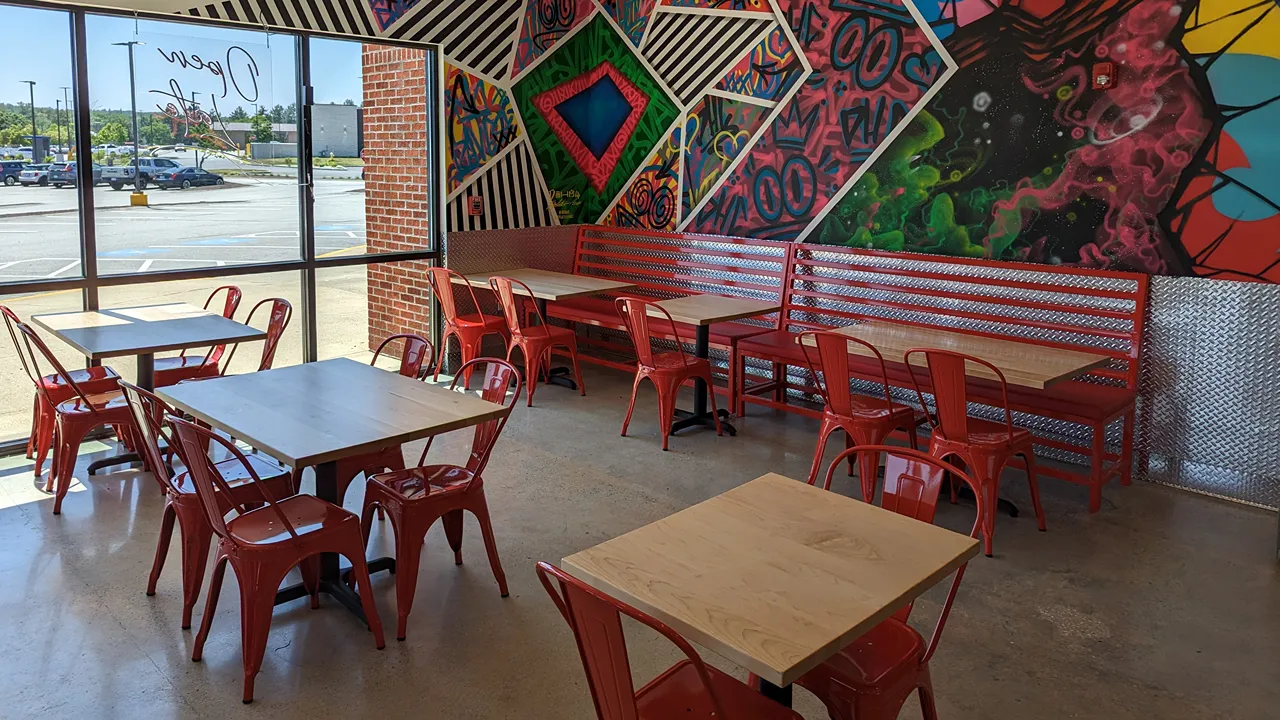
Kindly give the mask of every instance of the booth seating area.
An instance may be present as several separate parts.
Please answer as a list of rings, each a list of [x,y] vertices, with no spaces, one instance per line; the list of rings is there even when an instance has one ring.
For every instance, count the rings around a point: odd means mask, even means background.
[[[1088,486],[1090,512],[1101,510],[1102,489],[1110,480],[1131,483],[1134,419],[1149,278],[1142,274],[1037,265],[1033,273],[1022,265],[836,247],[587,226],[578,229],[574,273],[634,282],[638,293],[662,299],[694,292],[780,300],[782,308],[769,327],[760,319],[712,325],[711,346],[726,352],[724,393],[734,414],[745,414],[750,404],[820,417],[820,409],[793,401],[792,392],[816,395],[814,381],[794,374],[807,368],[798,340],[801,331],[836,328],[879,319],[900,325],[1026,343],[1030,357],[1037,346],[1105,354],[1111,362],[1053,388],[1011,386],[1007,401],[1012,412],[1088,428],[1087,440],[1053,428],[1036,432],[1036,443],[1085,468],[1046,464],[1037,469],[1043,475]],[[624,327],[610,300],[596,297],[551,303],[548,315],[568,322],[620,330]],[[1001,405],[1000,385],[980,379],[970,383],[971,400],[990,406]],[[911,392],[911,376],[900,358],[887,358],[888,380],[893,387]],[[879,366],[862,355],[849,368],[858,379],[880,383]],[[584,345],[613,354],[630,354],[630,349],[608,338],[590,339]],[[1119,448],[1108,448],[1108,428],[1120,426]],[[595,356],[592,361],[626,369],[631,363]],[[674,333],[656,328],[655,338],[671,339]],[[676,327],[684,338],[692,337],[692,328]]]

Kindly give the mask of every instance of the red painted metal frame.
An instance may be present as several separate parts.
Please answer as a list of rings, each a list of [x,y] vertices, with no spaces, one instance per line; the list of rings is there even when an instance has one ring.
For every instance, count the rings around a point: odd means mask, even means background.
[[[1010,395],[1012,410],[1091,426],[1094,440],[1088,447],[1037,435],[1036,444],[1090,457],[1092,466],[1089,475],[1043,466],[1036,468],[1040,474],[1090,486],[1090,511],[1100,509],[1100,488],[1113,476],[1129,484],[1134,417],[1149,280],[1146,274],[890,252],[798,243],[790,245],[784,277],[783,310],[776,329],[792,331],[836,327],[882,317],[874,312],[862,312],[858,306],[915,312],[917,320],[895,319],[895,323],[1029,343],[1046,347],[1086,350],[1111,357],[1113,366],[1093,371],[1087,376],[1130,396],[1106,413],[1091,412],[1089,400],[1063,393],[1064,385],[1044,392],[1021,388]],[[738,409],[749,403],[816,416],[815,410],[786,403],[787,389],[815,390],[789,382],[786,372],[787,358],[772,354],[748,342],[740,348],[736,375],[742,377]],[[1078,315],[1081,323],[1014,318],[976,308],[954,309],[845,295],[804,286],[808,283],[898,293],[925,298],[937,298]],[[956,327],[948,319],[988,322],[1038,331],[1061,331],[1087,336],[1128,341],[1126,350],[1112,350],[1079,343]],[[1106,278],[1133,282],[1134,291],[1094,289],[1046,280],[993,278],[964,274],[964,266],[984,269],[997,268],[1064,278]],[[1065,297],[1063,302],[996,297],[981,292],[906,286],[890,281],[899,277],[973,285],[976,290],[991,286],[1056,293]],[[775,362],[775,377],[770,381],[746,387],[745,359],[749,357]],[[1068,296],[1132,300],[1133,311],[1108,310],[1065,301]],[[876,257],[956,267],[957,273],[899,268],[865,262]],[[1113,421],[1124,418],[1122,448],[1119,455],[1105,450],[1105,428]],[[875,282],[815,274],[824,270],[881,274],[887,282]],[[1128,331],[1092,328],[1086,318],[1125,319],[1132,324]],[[899,362],[890,364],[890,382],[909,388],[909,376]],[[1105,393],[1098,385],[1072,381],[1064,387]],[[826,323],[798,317],[802,313],[822,318]],[[848,256],[848,263],[828,258]]]
[[[579,227],[573,269],[574,274],[626,280],[635,284],[625,294],[646,299],[662,299],[695,294],[690,285],[707,285],[706,293],[730,297],[758,296],[761,292],[776,296],[782,287],[786,243],[755,239],[584,225]],[[548,304],[548,313],[552,318],[626,332],[625,324],[614,312],[612,298]],[[731,370],[738,340],[758,332],[766,332],[770,328],[739,322],[713,324],[710,329],[710,346],[729,352]],[[629,356],[635,349],[624,344],[590,336],[580,339],[583,346]],[[693,336],[694,327],[677,322],[674,333],[654,332],[654,338],[670,340]],[[584,355],[583,360],[633,372],[634,364]],[[732,401],[736,394],[736,379],[730,371],[727,378],[728,388],[711,387]],[[720,273],[739,273],[743,279],[717,279],[689,272],[698,270]],[[742,247],[742,252],[701,246],[709,243]],[[782,255],[752,252],[751,247],[783,250]],[[777,269],[751,267],[756,263],[772,263]],[[628,238],[599,237],[600,232]],[[766,278],[765,283],[751,278]]]

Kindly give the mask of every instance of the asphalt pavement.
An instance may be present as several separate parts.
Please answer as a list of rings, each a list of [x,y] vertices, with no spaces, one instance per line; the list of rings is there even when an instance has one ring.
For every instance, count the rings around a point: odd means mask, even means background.
[[[298,259],[300,255],[298,225],[298,193],[295,179],[230,177],[226,186],[172,190],[148,189],[149,207],[130,207],[128,190],[116,191],[101,185],[94,191],[99,273],[110,274],[185,269]],[[0,186],[0,282],[76,276],[80,274],[79,232],[80,216],[76,192],[69,188]],[[360,180],[315,179],[316,254],[359,252],[365,243],[364,186]]]

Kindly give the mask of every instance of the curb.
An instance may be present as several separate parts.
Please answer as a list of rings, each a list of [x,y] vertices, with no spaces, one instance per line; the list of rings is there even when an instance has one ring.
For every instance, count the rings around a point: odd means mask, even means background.
[[[80,212],[78,207],[63,209],[37,210],[8,213],[0,211],[0,220],[11,218]],[[247,200],[201,200],[197,201],[156,203],[147,207],[154,208],[210,204],[234,204],[250,202]],[[131,209],[129,205],[94,207],[95,212],[112,210]]]

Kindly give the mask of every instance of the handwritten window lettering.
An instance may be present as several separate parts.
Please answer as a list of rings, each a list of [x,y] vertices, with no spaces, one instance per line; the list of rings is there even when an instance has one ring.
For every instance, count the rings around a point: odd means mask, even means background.
[[[252,53],[238,45],[231,45],[215,60],[190,51],[157,46],[157,52],[163,61],[164,73],[169,76],[166,89],[151,89],[147,93],[161,97],[155,107],[172,123],[175,136],[207,140],[227,149],[236,147],[222,123],[219,108],[219,100],[223,105],[258,104],[261,94],[260,81],[262,71]],[[194,91],[188,99],[178,75],[180,71],[193,71],[214,79],[212,86],[208,91],[210,110],[204,110],[196,100]]]

